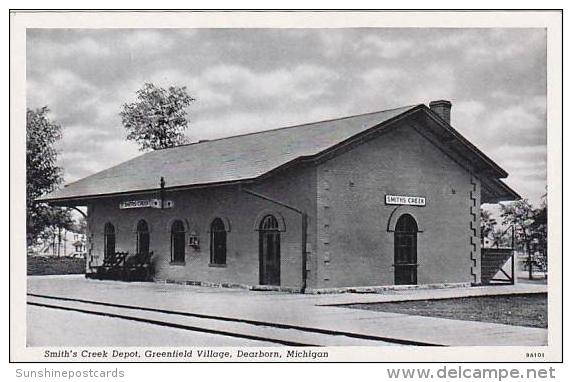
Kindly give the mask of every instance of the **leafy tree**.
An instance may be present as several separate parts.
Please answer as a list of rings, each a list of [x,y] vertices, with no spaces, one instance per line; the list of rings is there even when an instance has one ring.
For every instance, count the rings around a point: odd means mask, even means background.
[[[70,211],[65,208],[46,206],[45,212],[43,215],[45,219],[45,225],[42,230],[37,236],[36,239],[40,239],[43,241],[49,240],[51,238],[60,234],[62,229],[70,231],[74,231],[74,222],[71,215]]]
[[[481,241],[488,237],[495,232],[495,230],[497,223],[496,219],[492,217],[491,211],[484,210],[482,207],[480,211],[481,233]]]
[[[45,236],[49,227],[58,226],[64,228],[71,224],[71,218],[68,210],[51,207],[44,203],[37,202],[35,199],[54,190],[62,181],[61,168],[56,165],[57,157],[57,152],[54,145],[61,137],[61,127],[48,118],[49,109],[44,107],[36,110],[27,109],[26,152],[27,159],[26,164],[27,227],[27,241],[30,246],[40,238]]]
[[[79,233],[86,234],[87,232],[87,222],[86,218],[82,215],[80,215],[77,219],[73,225],[72,230],[73,231]]]
[[[546,254],[546,238],[547,240],[546,212],[547,208],[546,203],[540,209],[536,209],[525,199],[508,204],[501,205],[502,212],[501,215],[504,224],[514,226],[515,238],[517,243],[528,255],[529,278],[532,278],[532,264],[542,262],[542,259],[534,259],[534,250],[539,250],[542,254]]]
[[[480,221],[481,225],[481,242],[483,246],[486,244],[493,247],[511,247],[511,234],[507,227],[500,224],[490,211],[486,210],[481,207],[481,211],[480,213],[481,217]],[[491,240],[487,244],[485,239]]]
[[[536,260],[541,264],[539,264],[545,271],[547,268],[547,236],[548,232],[547,219],[547,195],[545,194],[542,198],[541,206],[534,211],[534,221],[531,226],[532,235],[532,250],[539,253],[539,258]]]
[[[525,198],[511,203],[501,204],[501,216],[503,220],[503,224],[514,226],[515,232],[515,239],[520,245],[525,246],[529,244],[531,237],[531,226],[534,221],[534,208]]]
[[[141,151],[149,149],[155,150],[176,146],[189,142],[184,133],[188,126],[186,107],[196,100],[187,93],[186,87],[171,87],[165,89],[146,82],[143,87],[136,92],[137,101],[123,105],[120,114],[124,126],[128,133],[127,139],[138,143]]]

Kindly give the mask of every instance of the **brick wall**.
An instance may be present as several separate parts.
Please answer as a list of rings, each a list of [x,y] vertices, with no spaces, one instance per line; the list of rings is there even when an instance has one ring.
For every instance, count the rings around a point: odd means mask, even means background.
[[[156,280],[194,281],[254,285],[259,284],[259,233],[255,228],[256,220],[266,213],[273,213],[282,217],[285,224],[285,231],[281,233],[281,286],[300,287],[302,280],[301,245],[301,216],[290,210],[240,191],[239,186],[227,186],[190,191],[168,192],[166,199],[175,201],[175,208],[162,210],[149,208],[119,210],[120,201],[154,198],[159,195],[135,196],[103,199],[90,205],[88,223],[93,239],[92,253],[96,258],[94,264],[101,264],[103,257],[103,226],[108,221],[115,225],[116,233],[116,250],[134,252],[136,247],[135,227],[139,219],[145,219],[150,227],[150,250],[156,254]],[[258,183],[243,186],[307,211],[309,215],[309,242],[315,246],[315,184],[315,168],[298,167]],[[187,231],[187,242],[189,232],[195,232],[200,237],[200,249],[196,250],[187,245],[184,265],[170,265],[170,224],[176,219],[184,220]],[[210,244],[209,227],[214,217],[222,217],[230,223],[230,230],[227,234],[227,267],[210,267]]]
[[[404,126],[379,136],[319,165],[317,173],[318,190],[317,217],[318,261],[317,287],[322,288],[350,286],[394,285],[394,234],[387,229],[402,213],[411,213],[422,231],[418,235],[418,284],[474,282],[477,277],[477,248],[472,245],[472,224],[478,224],[471,207],[476,205],[477,212],[481,202],[475,199],[481,188],[478,180],[443,153],[411,127]],[[426,207],[404,206],[400,207],[385,205],[385,194],[426,196]]]
[[[418,284],[480,282],[480,252],[479,231],[480,181],[450,158],[411,127],[403,126],[359,145],[318,165],[299,166],[270,177],[263,181],[243,186],[308,212],[308,288],[390,285],[394,284],[394,234],[391,228],[402,213],[409,213],[414,217],[422,232],[418,234]],[[116,229],[117,250],[134,252],[136,244],[135,229],[138,219],[146,219],[151,229],[150,250],[154,251],[157,271],[156,279],[254,285],[259,284],[259,239],[255,221],[266,213],[273,213],[282,217],[286,228],[281,234],[281,286],[300,287],[302,282],[301,218],[298,213],[245,193],[237,185],[167,193],[167,198],[174,201],[175,209],[141,209],[119,210],[120,201],[159,197],[154,195],[101,199],[89,207],[88,229],[92,235],[94,264],[100,264],[103,257],[103,227],[106,222],[112,222]],[[186,245],[185,265],[170,265],[170,225],[174,219],[184,220],[188,234],[193,231],[200,237],[200,249],[196,250]],[[222,217],[231,224],[227,236],[227,265],[223,267],[210,267],[209,227],[214,217]],[[384,203],[385,194],[426,196],[426,207],[389,206]]]

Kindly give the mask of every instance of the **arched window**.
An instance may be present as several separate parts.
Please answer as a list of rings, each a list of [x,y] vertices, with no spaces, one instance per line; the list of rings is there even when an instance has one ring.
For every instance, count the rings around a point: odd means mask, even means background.
[[[210,260],[211,264],[219,264],[221,265],[226,264],[226,229],[222,219],[216,218],[211,222],[210,233]]]
[[[137,223],[136,242],[136,253],[145,255],[149,254],[149,249],[150,237],[148,225],[146,221],[142,219]]]
[[[278,221],[274,215],[266,215],[262,220],[259,227],[259,276],[261,285],[280,285],[280,234]]]
[[[185,263],[185,230],[183,222],[181,220],[177,220],[172,223],[171,229],[171,259],[173,263]]]
[[[104,258],[107,258],[115,254],[115,245],[116,241],[115,234],[115,229],[112,223],[106,223],[104,227]]]
[[[400,285],[417,284],[417,240],[418,226],[414,218],[408,214],[401,215],[396,224],[394,236],[394,256],[395,278],[395,284]]]

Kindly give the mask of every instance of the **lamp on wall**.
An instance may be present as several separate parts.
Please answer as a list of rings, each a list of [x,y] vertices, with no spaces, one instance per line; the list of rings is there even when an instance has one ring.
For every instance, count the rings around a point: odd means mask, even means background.
[[[196,250],[200,250],[200,243],[199,236],[195,231],[191,231],[189,235],[189,246]]]

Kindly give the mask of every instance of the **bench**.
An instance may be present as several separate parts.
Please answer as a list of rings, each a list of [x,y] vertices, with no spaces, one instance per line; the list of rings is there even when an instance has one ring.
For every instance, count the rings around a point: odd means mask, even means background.
[[[147,281],[151,279],[152,275],[151,257],[153,256],[153,252],[136,254],[130,256],[128,252],[116,252],[116,253],[106,256],[101,266],[94,267],[96,271],[92,277],[99,279],[104,279],[130,281]]]
[[[104,257],[102,265],[95,267],[96,271],[95,278],[102,279],[121,279],[123,275],[123,268],[128,252],[115,252]]]
[[[151,272],[152,270],[152,266],[151,259],[153,255],[152,251],[148,253],[141,253],[129,256],[125,259],[123,268],[125,269],[123,273],[124,277],[123,279],[127,281],[146,281],[150,280],[152,276]]]

